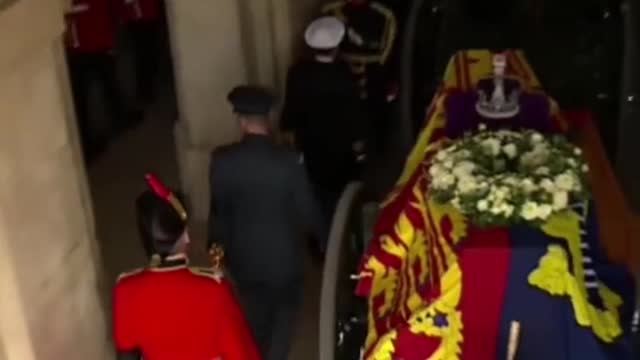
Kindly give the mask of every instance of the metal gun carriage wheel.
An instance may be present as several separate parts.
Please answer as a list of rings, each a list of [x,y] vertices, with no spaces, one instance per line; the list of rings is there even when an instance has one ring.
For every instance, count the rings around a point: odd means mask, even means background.
[[[354,293],[355,280],[353,276],[356,270],[366,242],[365,239],[371,236],[367,230],[371,228],[367,220],[372,220],[372,213],[366,209],[375,208],[375,204],[365,204],[363,193],[363,184],[359,182],[352,182],[345,189],[339,201],[333,218],[323,275],[320,308],[319,335],[319,360],[348,359],[358,359],[366,331],[366,306],[363,300],[356,297]]]

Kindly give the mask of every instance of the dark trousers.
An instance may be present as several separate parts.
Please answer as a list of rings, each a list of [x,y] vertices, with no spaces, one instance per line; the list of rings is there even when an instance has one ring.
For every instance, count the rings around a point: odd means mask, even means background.
[[[68,56],[69,68],[75,111],[82,143],[86,156],[90,158],[102,149],[106,144],[109,137],[117,130],[124,126],[126,119],[124,115],[123,103],[116,79],[115,59],[110,53],[70,53]],[[107,113],[103,114],[91,105],[96,104],[90,96],[92,88],[99,90],[101,96],[99,99]],[[103,116],[106,123],[100,125],[97,120]]]
[[[384,98],[379,97],[375,97],[364,100],[363,108],[368,109],[368,117],[369,123],[367,124],[369,127],[368,131],[369,135],[368,140],[368,144],[369,152],[374,155],[379,154],[383,154],[386,150],[391,137],[390,132],[398,130],[390,128],[390,107]]]
[[[142,105],[148,105],[153,99],[159,65],[162,23],[158,21],[136,21],[127,25],[127,29],[133,44],[133,48],[136,77],[136,100]]]
[[[253,333],[260,351],[265,360],[287,360],[290,351],[292,339],[296,324],[296,316],[302,300],[302,282],[295,282],[281,286],[272,286],[264,284],[241,282],[236,282],[237,292],[244,309],[245,315]]]

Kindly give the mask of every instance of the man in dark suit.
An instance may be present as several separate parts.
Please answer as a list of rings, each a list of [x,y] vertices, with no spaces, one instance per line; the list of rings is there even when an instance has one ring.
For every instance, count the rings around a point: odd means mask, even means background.
[[[389,103],[395,100],[397,93],[396,75],[394,70],[396,42],[398,31],[397,19],[390,7],[381,2],[374,0],[337,0],[329,3],[322,8],[323,15],[336,17],[344,23],[346,28],[345,37],[340,46],[340,53],[350,66],[352,74],[357,80],[361,99],[368,110],[367,118],[369,119],[371,130],[371,137],[368,143],[369,149],[379,153],[383,152],[388,141],[390,126],[388,114],[390,110]]]
[[[338,47],[344,37],[345,27],[336,17],[322,17],[311,23],[305,33],[305,41],[314,52],[314,59],[305,59],[295,63],[290,69],[287,77],[286,94],[281,123],[282,130],[294,133],[297,150],[302,152],[307,171],[322,209],[324,218],[328,228],[340,196],[346,185],[355,178],[359,159],[363,161],[366,124],[358,89],[347,64],[338,58]],[[323,254],[326,250],[326,243],[322,243],[317,245]]]
[[[224,247],[229,272],[234,280],[249,323],[265,359],[274,360],[287,360],[296,312],[302,299],[303,229],[309,230],[318,238],[326,237],[323,221],[304,170],[295,153],[276,144],[270,135],[269,116],[274,100],[266,90],[256,87],[242,86],[234,89],[228,96],[243,132],[243,137],[239,142],[218,148],[212,154],[210,167],[211,203],[211,216],[209,234],[209,245],[218,244]]]

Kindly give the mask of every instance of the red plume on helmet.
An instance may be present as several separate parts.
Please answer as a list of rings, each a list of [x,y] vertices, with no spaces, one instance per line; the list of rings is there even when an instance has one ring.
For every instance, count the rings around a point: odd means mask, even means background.
[[[178,199],[157,177],[153,174],[146,174],[145,179],[148,185],[151,189],[156,195],[169,203],[175,210],[183,221],[187,221],[187,214],[186,210],[182,204]]]

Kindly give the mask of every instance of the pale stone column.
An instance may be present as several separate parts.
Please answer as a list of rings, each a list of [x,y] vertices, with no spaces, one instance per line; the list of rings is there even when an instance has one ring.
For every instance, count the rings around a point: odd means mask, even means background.
[[[99,256],[93,231],[91,208],[86,185],[86,175],[79,155],[77,135],[70,108],[69,90],[61,42],[63,30],[62,1],[42,0],[20,0],[0,10],[0,115],[2,126],[0,133],[0,345],[0,358],[27,360],[70,359],[114,359],[108,339],[105,315],[98,286],[99,270]]]
[[[208,213],[208,165],[210,152],[214,147],[231,141],[238,136],[236,124],[226,100],[226,96],[231,87],[246,82],[246,68],[239,17],[238,0],[167,0],[167,8],[179,112],[179,118],[175,130],[178,159],[183,190],[189,195],[193,220],[204,221]]]
[[[287,70],[291,61],[293,44],[301,35],[294,30],[300,28],[301,19],[309,18],[308,12],[315,0],[305,0],[303,5],[296,0],[167,0],[167,7],[175,72],[179,112],[179,118],[175,128],[177,150],[182,188],[189,196],[193,219],[199,222],[207,220],[209,201],[208,176],[209,155],[213,148],[237,139],[238,129],[226,100],[227,93],[233,86],[244,83],[259,84],[274,89],[281,99]]]
[[[308,22],[317,13],[319,6],[319,0],[240,0],[241,8],[241,18],[245,35],[243,39],[245,48],[249,56],[248,67],[249,81],[271,87],[281,99],[284,92],[287,71],[292,62],[294,54],[303,44],[303,32]]]

